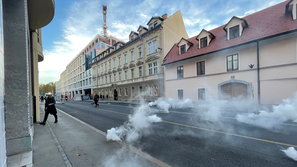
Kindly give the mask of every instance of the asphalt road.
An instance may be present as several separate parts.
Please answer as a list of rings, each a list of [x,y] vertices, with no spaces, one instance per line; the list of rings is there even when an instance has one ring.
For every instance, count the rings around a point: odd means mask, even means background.
[[[164,120],[159,123],[155,123],[149,128],[149,132],[145,135],[133,145],[137,148],[166,163],[172,166],[181,167],[206,166],[251,166],[272,167],[297,166],[297,162],[285,156],[280,150],[292,146],[297,146],[297,124],[291,123],[283,124],[279,129],[273,130],[269,130],[237,122],[237,120],[231,117],[221,117],[219,121],[215,122],[204,121],[196,114],[189,110],[177,110],[173,109],[170,113],[162,113],[156,114]],[[128,119],[128,115],[134,112],[136,106],[127,104],[101,103],[99,108],[95,108],[90,102],[68,102],[64,104],[58,103],[56,107],[73,116],[91,125],[104,132],[113,127],[117,127],[123,125]]]

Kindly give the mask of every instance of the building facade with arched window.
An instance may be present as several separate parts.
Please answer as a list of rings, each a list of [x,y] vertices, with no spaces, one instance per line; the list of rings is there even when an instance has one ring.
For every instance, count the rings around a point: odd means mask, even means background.
[[[259,104],[279,104],[284,99],[291,97],[297,90],[297,23],[295,10],[296,1],[284,1],[284,2],[242,18],[232,17],[228,23],[212,30],[208,31],[203,29],[198,35],[188,39],[181,38],[178,43],[174,44],[172,48],[164,59],[165,73],[165,94],[167,98],[191,99],[195,101],[213,99],[224,99],[239,98],[252,99],[259,102]],[[263,14],[267,12],[271,14]]]

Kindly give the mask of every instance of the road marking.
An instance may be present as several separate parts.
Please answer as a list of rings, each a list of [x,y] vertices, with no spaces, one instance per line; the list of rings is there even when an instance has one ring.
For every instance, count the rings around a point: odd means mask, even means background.
[[[231,133],[215,130],[194,126],[178,123],[168,121],[164,120],[161,121],[165,123],[172,124],[182,126],[189,127],[195,129],[197,129],[207,131],[223,134],[244,138],[253,140],[260,141],[268,143],[276,144],[281,145],[292,147],[296,147],[297,149],[297,145],[295,145],[284,143],[272,141],[258,138],[246,136],[237,134]],[[94,109],[103,110],[109,112],[111,112],[125,115],[129,115],[131,114],[122,113],[110,110],[98,108],[96,108]],[[78,103],[77,105],[79,105]],[[81,104],[80,106],[82,106]],[[90,108],[92,108],[91,106]]]
[[[141,151],[134,147],[122,141],[114,141],[117,143],[123,146],[140,156],[152,162],[161,167],[171,167],[171,166],[153,157],[146,153]],[[90,125],[85,122],[82,121],[77,118],[76,118],[65,112],[60,109],[57,108],[60,112],[68,116],[84,125],[85,125],[90,128],[94,130],[102,135],[104,135],[106,138],[107,133],[100,130]],[[120,112],[115,112],[118,113]]]

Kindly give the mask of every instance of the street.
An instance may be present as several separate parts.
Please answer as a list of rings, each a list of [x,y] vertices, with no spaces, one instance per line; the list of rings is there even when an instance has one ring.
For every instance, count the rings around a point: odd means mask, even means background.
[[[296,166],[296,162],[286,156],[279,150],[297,146],[297,124],[291,123],[282,124],[279,130],[268,130],[245,124],[238,122],[235,118],[222,116],[219,121],[213,122],[200,120],[198,115],[186,109],[173,109],[166,113],[158,113],[157,115],[162,118],[162,122],[154,123],[138,141],[133,143],[133,146],[166,163],[172,166],[184,167],[201,166],[292,166]],[[136,105],[100,102],[99,108],[94,108],[91,102],[79,101],[67,101],[65,104],[57,103],[56,107],[61,110],[98,129],[105,132],[109,129],[123,125],[128,119],[128,115],[132,114]],[[157,108],[151,108],[153,111]]]

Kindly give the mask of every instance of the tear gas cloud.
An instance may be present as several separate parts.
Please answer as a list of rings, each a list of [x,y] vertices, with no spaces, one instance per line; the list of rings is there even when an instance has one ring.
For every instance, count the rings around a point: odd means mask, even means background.
[[[297,151],[293,148],[295,147],[289,147],[289,148],[285,150],[286,149],[280,150],[283,152],[290,158],[296,161],[297,161]]]

